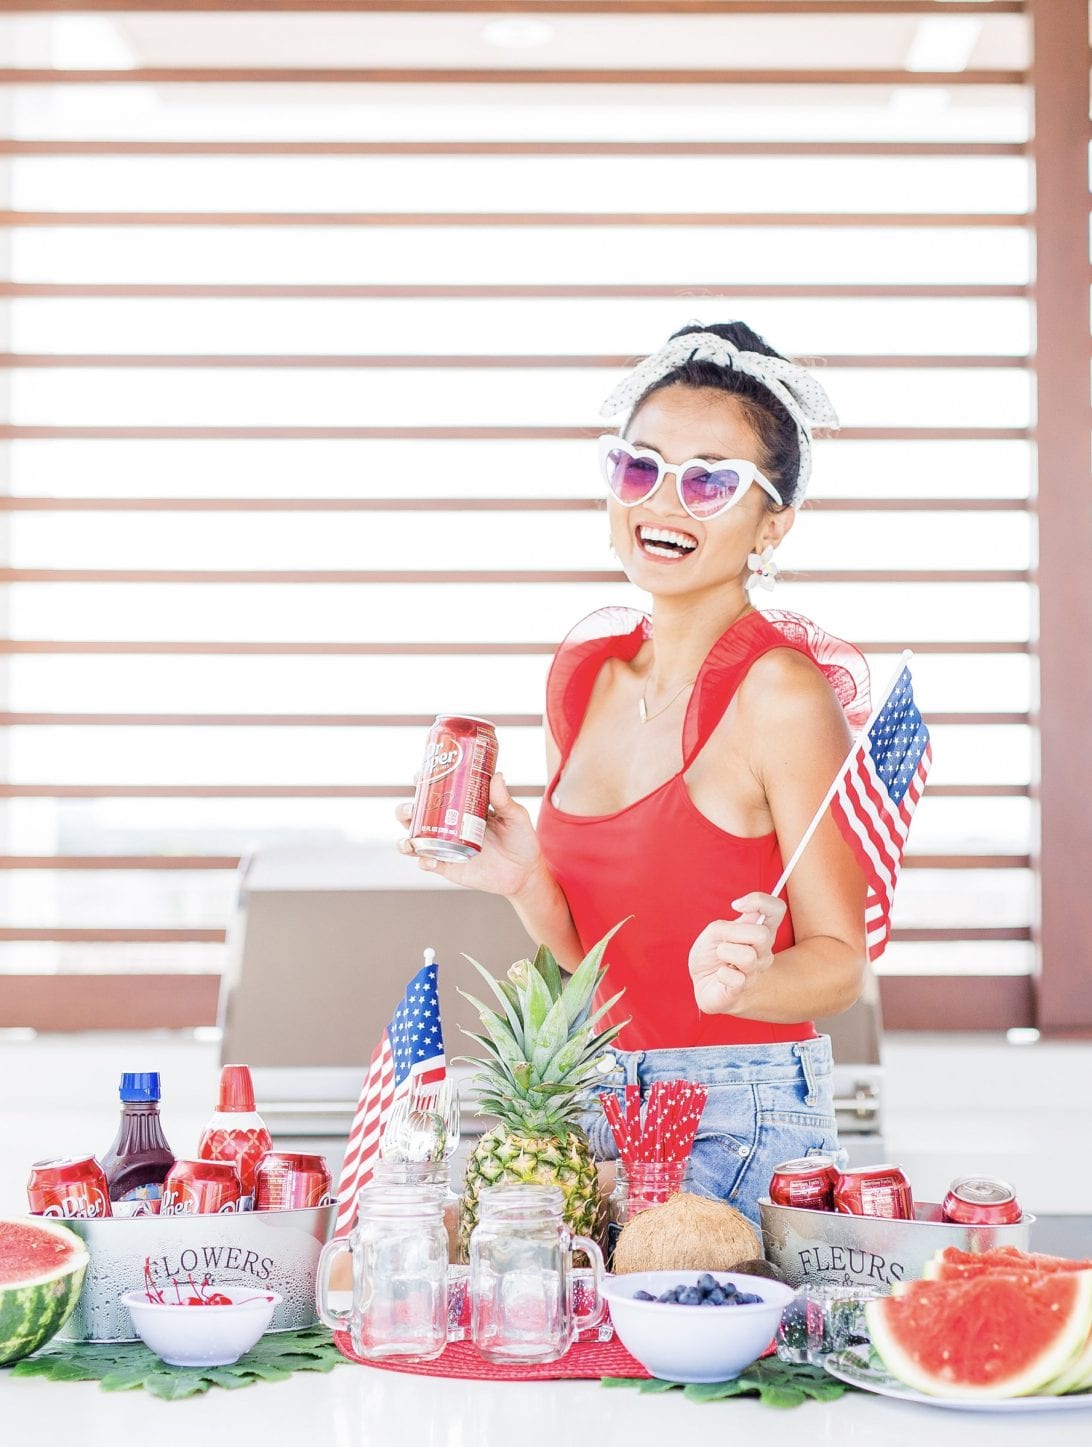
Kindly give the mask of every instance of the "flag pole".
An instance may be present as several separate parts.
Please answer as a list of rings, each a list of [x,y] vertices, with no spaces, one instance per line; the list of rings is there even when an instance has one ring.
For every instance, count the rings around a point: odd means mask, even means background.
[[[848,754],[804,834],[784,867],[779,880],[771,892],[776,897],[780,895],[797,863],[832,801],[840,783],[860,745],[879,716],[903,671],[913,656],[912,650],[907,649],[902,651],[893,674],[866,722],[858,734]]]

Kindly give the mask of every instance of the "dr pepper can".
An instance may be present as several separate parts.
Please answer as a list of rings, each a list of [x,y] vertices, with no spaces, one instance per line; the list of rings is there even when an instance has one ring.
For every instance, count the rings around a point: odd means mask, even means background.
[[[424,761],[418,779],[409,839],[416,853],[452,862],[468,859],[481,849],[485,833],[491,779],[496,766],[498,745],[494,726],[488,721],[471,717],[438,715],[428,735]]]
[[[268,1152],[261,1159],[256,1167],[254,1207],[255,1211],[305,1209],[318,1206],[328,1194],[332,1181],[325,1157],[316,1154]]]
[[[32,1165],[27,1189],[30,1209],[32,1213],[54,1218],[99,1218],[113,1216],[105,1173],[93,1155],[80,1158],[60,1158],[43,1160]]]
[[[831,1156],[817,1155],[787,1161],[777,1166],[771,1179],[769,1191],[770,1199],[774,1204],[801,1209],[834,1211],[833,1193],[840,1174]]]
[[[943,1218],[950,1223],[966,1226],[989,1225],[1007,1225],[1019,1223],[1023,1217],[1022,1209],[1011,1187],[999,1179],[986,1176],[968,1176],[954,1180],[942,1205]]]
[[[233,1164],[202,1160],[177,1160],[164,1180],[160,1215],[191,1215],[235,1212],[239,1210],[241,1190],[238,1172]]]
[[[897,1165],[885,1164],[874,1166],[851,1168],[841,1173],[834,1190],[834,1208],[837,1212],[862,1216],[912,1220],[914,1216],[913,1198],[909,1182],[904,1172]]]

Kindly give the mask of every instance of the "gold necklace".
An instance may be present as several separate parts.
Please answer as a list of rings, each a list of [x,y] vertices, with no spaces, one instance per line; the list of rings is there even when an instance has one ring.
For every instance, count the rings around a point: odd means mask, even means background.
[[[641,723],[644,724],[655,719],[665,712],[680,697],[682,693],[696,681],[696,677],[686,681],[674,695],[662,707],[652,714],[648,713],[645,695],[647,691],[647,684],[639,701],[639,715]]]
[[[646,705],[647,682],[639,701],[639,716],[642,724],[649,722],[666,712],[685,690],[696,682],[696,676],[683,684],[677,692],[659,709],[655,713],[649,714]],[[734,627],[737,622],[750,612],[755,611],[748,602],[728,627]]]

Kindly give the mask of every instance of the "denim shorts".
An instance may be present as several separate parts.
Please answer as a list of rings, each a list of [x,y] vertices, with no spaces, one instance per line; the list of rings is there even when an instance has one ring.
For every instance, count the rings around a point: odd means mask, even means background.
[[[836,1151],[838,1147],[833,1100],[830,1037],[823,1036],[807,1041],[761,1045],[722,1046],[611,1053],[617,1066],[606,1075],[601,1090],[622,1090],[626,1084],[639,1083],[643,1098],[654,1081],[684,1078],[705,1085],[708,1093],[691,1159],[691,1186],[697,1193],[725,1200],[758,1225],[758,1198],[767,1194],[771,1177],[777,1164],[807,1154],[810,1150]],[[618,1154],[612,1133],[598,1105],[581,1120],[598,1160],[616,1159]]]

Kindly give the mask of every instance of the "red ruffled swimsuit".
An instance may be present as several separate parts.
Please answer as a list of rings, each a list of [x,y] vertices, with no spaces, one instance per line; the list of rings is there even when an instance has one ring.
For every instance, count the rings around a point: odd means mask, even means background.
[[[733,917],[730,901],[750,891],[770,891],[783,864],[775,833],[750,838],[729,834],[703,815],[691,800],[684,777],[724,713],[753,661],[771,649],[789,647],[810,657],[827,677],[852,727],[859,728],[869,714],[867,665],[856,648],[823,633],[805,618],[785,612],[749,613],[726,630],[710,651],[694,684],[683,724],[681,769],[656,790],[615,813],[598,816],[571,815],[553,805],[554,791],[582,723],[597,675],[608,658],[632,659],[652,634],[650,618],[635,609],[605,608],[582,620],[561,645],[551,667],[547,688],[547,716],[562,759],[541,806],[537,832],[548,863],[565,894],[580,942],[586,950],[622,919],[632,915],[609,948],[608,997],[624,986],[626,995],[604,1023],[630,1019],[616,1041],[619,1049],[636,1050],[800,1041],[816,1035],[812,1022],[772,1023],[698,1011],[688,973],[688,952],[697,935],[714,919]],[[775,954],[794,943],[791,915],[786,914],[774,941]]]

